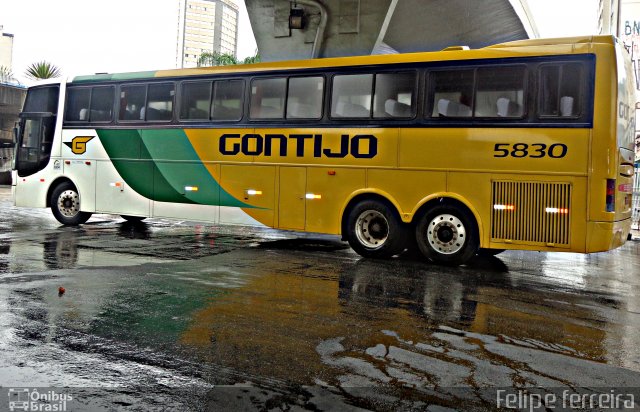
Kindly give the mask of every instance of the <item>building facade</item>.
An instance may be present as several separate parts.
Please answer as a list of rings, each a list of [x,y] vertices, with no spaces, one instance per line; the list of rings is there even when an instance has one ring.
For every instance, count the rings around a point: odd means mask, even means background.
[[[616,36],[624,43],[631,56],[634,67],[636,89],[640,98],[640,0],[599,0],[598,25],[598,34],[611,34]]]
[[[10,70],[12,69],[12,62],[13,40],[13,35],[3,31],[3,26],[0,25],[0,65]]]
[[[178,34],[176,54],[176,67],[181,68],[196,67],[198,59],[204,52],[237,55],[238,25],[239,8],[232,0],[179,0],[179,9]]]

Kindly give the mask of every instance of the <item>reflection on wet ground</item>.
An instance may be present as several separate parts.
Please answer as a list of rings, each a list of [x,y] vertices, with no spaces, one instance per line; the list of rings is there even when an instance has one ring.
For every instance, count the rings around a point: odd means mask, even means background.
[[[6,189],[0,189],[0,208],[6,218],[0,230],[0,386],[65,386],[77,388],[76,402],[84,407],[200,410],[206,408],[245,407],[249,409],[376,410],[419,409],[494,409],[497,388],[540,388],[544,391],[640,387],[640,293],[639,242],[632,242],[613,252],[589,255],[506,252],[496,257],[478,258],[465,267],[441,267],[404,257],[383,261],[361,259],[336,238],[303,236],[275,231],[157,220],[135,225],[110,217],[96,217],[80,228],[60,228],[46,212],[11,208]],[[67,292],[58,296],[58,286],[64,286]]]

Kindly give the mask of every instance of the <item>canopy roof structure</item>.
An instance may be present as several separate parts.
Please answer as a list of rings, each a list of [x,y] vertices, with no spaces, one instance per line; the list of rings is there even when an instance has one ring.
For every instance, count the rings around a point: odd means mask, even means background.
[[[252,26],[263,61],[267,61],[402,52],[433,51],[454,45],[463,45],[475,48],[515,40],[537,38],[538,34],[526,0],[296,0],[245,0]],[[290,16],[302,16],[302,29],[290,25]]]

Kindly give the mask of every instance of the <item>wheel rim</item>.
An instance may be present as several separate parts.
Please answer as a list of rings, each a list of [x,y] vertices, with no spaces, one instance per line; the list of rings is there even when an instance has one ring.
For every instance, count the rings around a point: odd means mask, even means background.
[[[464,247],[467,236],[464,225],[460,219],[453,215],[449,214],[440,214],[430,221],[427,230],[427,239],[429,244],[436,252],[444,254],[453,254],[459,251]]]
[[[66,190],[59,195],[57,205],[59,211],[64,217],[71,218],[75,217],[79,213],[80,209],[79,197],[76,191],[70,190]]]
[[[374,210],[366,210],[359,215],[356,221],[355,233],[359,242],[366,247],[373,249],[381,247],[387,241],[389,233],[389,225],[388,221],[384,215],[378,211]]]

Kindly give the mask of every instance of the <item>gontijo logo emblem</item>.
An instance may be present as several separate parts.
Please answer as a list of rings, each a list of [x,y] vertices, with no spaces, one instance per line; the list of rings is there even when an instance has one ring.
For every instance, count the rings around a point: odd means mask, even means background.
[[[86,151],[87,143],[95,137],[92,136],[78,136],[73,138],[71,142],[64,142],[64,144],[71,148],[72,152],[77,155],[84,154]]]

